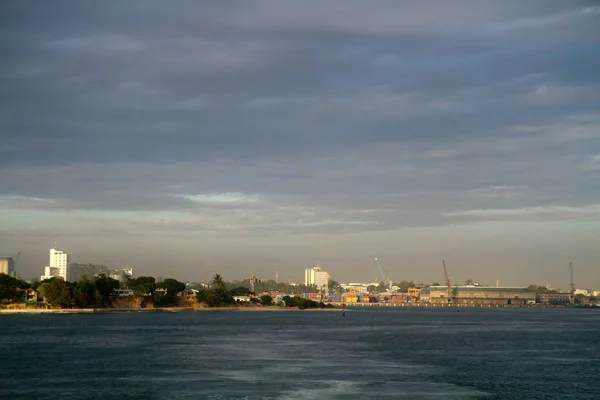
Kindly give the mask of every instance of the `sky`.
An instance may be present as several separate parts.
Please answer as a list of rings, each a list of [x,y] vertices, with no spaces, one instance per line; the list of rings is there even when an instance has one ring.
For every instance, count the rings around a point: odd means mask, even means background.
[[[593,1],[356,1],[352,0],[142,1],[39,1],[7,0],[0,5],[0,256],[14,256],[21,249],[20,275],[26,278],[40,277],[54,243],[75,262],[105,264],[114,268],[133,267],[137,275],[168,276],[183,280],[208,280],[217,271],[229,280],[255,275],[285,281],[303,281],[303,270],[318,263],[338,281],[373,281],[378,273],[374,258],[378,257],[394,281],[443,282],[442,258],[447,263],[450,280],[459,284],[470,278],[482,284],[518,285],[545,284],[565,288],[569,286],[568,263],[573,262],[576,287],[600,289],[600,3]]]

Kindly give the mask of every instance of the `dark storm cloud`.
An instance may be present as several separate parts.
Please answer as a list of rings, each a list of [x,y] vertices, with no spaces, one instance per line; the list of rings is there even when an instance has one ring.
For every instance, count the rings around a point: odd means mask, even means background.
[[[319,2],[250,1],[196,2],[56,2],[40,4],[5,1],[1,14],[0,109],[2,189],[11,207],[69,210],[173,211],[188,215],[223,214],[224,220],[198,223],[204,227],[243,225],[246,231],[259,231],[270,224],[282,232],[367,230],[477,220],[502,209],[526,210],[532,205],[561,205],[584,208],[597,202],[598,174],[595,160],[600,151],[597,131],[600,121],[599,7],[593,2],[370,2],[339,1]],[[207,204],[185,197],[213,193],[240,193],[258,198],[260,203]],[[300,215],[304,206],[312,208],[312,215]],[[250,221],[252,212],[262,221]],[[181,223],[193,228],[195,220]]]

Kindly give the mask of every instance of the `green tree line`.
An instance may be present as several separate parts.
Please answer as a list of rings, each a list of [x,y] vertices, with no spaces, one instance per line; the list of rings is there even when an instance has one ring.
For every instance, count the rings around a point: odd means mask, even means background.
[[[0,302],[7,303],[16,301],[20,299],[20,293],[17,289],[26,289],[31,287],[30,284],[22,280],[0,272]]]
[[[285,303],[286,307],[296,307],[300,309],[319,308],[335,308],[330,304],[326,304],[322,302],[317,302],[309,299],[293,296],[294,297],[287,296],[283,296],[283,300]]]
[[[151,297],[151,299],[156,305],[163,306],[175,305],[177,293],[185,289],[185,284],[174,279],[167,279],[157,283],[153,277],[139,277],[122,283],[104,274],[100,274],[89,279],[85,274],[78,282],[69,282],[56,277],[37,282],[28,283],[19,279],[11,277],[5,274],[0,274],[0,302],[6,303],[20,301],[18,289],[34,288],[38,291],[39,299],[53,306],[65,308],[84,308],[111,307],[114,299],[113,294],[115,289],[132,289],[135,296]]]

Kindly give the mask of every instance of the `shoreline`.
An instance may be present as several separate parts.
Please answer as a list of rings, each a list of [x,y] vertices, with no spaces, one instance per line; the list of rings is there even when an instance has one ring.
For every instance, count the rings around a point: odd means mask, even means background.
[[[188,313],[199,312],[203,313],[212,312],[302,312],[306,311],[311,312],[342,312],[342,307],[330,308],[313,308],[301,309],[293,307],[216,307],[212,308],[174,307],[138,308],[84,308],[62,309],[27,308],[19,309],[0,309],[0,315],[40,315],[45,314],[50,315],[83,314],[135,313]],[[436,309],[442,308],[469,309],[571,309],[569,308],[580,309],[577,307],[552,306],[548,307],[460,307],[413,307],[406,308]],[[371,307],[366,307],[346,306],[345,312],[362,309],[370,309]]]
[[[225,307],[203,308],[181,307],[158,307],[156,308],[99,308],[83,309],[84,308],[75,309],[0,309],[0,315],[37,314],[96,314],[119,313],[160,313],[203,312],[297,312],[308,311],[310,312],[319,311],[324,311],[328,312],[341,310],[337,308],[326,308],[302,309],[287,307]]]

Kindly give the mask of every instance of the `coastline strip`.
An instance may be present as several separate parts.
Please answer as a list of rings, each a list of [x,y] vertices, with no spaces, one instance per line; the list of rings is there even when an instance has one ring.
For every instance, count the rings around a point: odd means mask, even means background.
[[[276,308],[272,307],[226,307],[204,308],[178,307],[159,307],[155,308],[104,308],[82,309],[0,309],[0,315],[37,314],[94,314],[117,313],[138,313],[169,312],[173,313],[184,312],[259,312],[275,312],[326,311],[330,312],[335,311],[339,312],[339,309],[306,309],[302,310],[297,308],[285,307]]]

